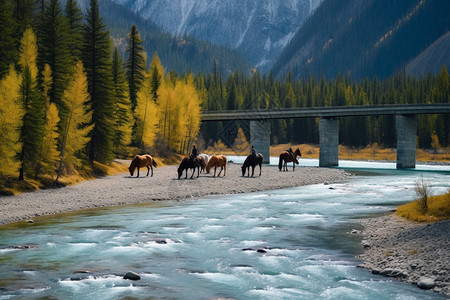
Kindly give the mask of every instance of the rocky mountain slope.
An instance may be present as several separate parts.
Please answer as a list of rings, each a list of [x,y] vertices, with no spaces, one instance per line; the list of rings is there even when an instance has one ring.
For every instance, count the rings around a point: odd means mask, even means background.
[[[450,29],[450,1],[434,0],[404,0],[400,1],[380,0],[349,1],[344,0],[325,0],[292,39],[289,45],[284,48],[273,68],[274,74],[278,76],[283,76],[291,70],[296,78],[312,75],[316,77],[324,76],[328,78],[333,78],[339,73],[348,73],[354,79],[377,76],[379,78],[384,78],[403,71],[406,65]]]
[[[130,9],[146,20],[150,20],[164,30],[178,36],[190,35],[199,39],[209,41],[214,44],[226,46],[232,49],[237,49],[254,65],[264,70],[268,70],[281,51],[309,15],[315,10],[322,0],[246,0],[242,1],[226,0],[173,0],[169,1],[163,0],[113,0],[113,1]]]

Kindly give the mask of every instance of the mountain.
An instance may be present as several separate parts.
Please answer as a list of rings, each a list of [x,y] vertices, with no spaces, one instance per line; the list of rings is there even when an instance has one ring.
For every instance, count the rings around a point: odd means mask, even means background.
[[[441,37],[426,49],[410,62],[405,66],[405,72],[410,75],[417,77],[429,73],[438,74],[441,70],[444,64],[448,69],[450,66],[450,31],[449,31]]]
[[[240,1],[230,0],[145,0],[111,0],[130,9],[146,20],[150,20],[162,29],[179,37],[188,35],[215,44],[239,50],[253,65],[263,70],[269,70],[276,58],[308,16],[315,10],[322,0],[244,0]]]
[[[157,25],[150,20],[145,20],[135,13],[126,7],[110,0],[103,0],[99,2],[100,4],[100,13],[109,30],[114,42],[118,47],[121,52],[126,57],[125,53],[128,35],[132,24],[136,25],[143,41],[143,45],[147,54],[149,64],[155,51],[157,52],[167,72],[174,70],[179,73],[193,72],[194,74],[199,72],[206,73],[213,71],[214,64],[219,66],[221,71],[224,76],[239,69],[243,74],[249,74],[251,66],[247,59],[238,51],[224,46],[217,45],[195,38],[187,36],[176,36],[163,30]],[[89,6],[89,0],[77,0],[84,14]],[[65,1],[63,0],[61,4],[65,5]]]
[[[362,0],[358,1],[338,0],[324,0],[314,13],[303,25],[284,49],[273,67],[274,76],[285,76],[287,72],[291,71],[294,78],[309,76],[333,78],[339,73],[347,73],[354,79],[377,76],[379,78],[385,78],[404,70],[405,66],[434,42],[450,30],[450,1],[444,0],[404,0],[400,1],[384,0]],[[441,46],[437,51],[446,51]],[[443,56],[449,57],[448,50]]]

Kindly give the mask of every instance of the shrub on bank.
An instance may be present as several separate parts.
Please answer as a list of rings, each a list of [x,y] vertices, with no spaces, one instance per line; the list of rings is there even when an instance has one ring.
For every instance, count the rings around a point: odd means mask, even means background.
[[[430,222],[445,220],[450,219],[450,189],[446,194],[442,195],[434,196],[427,196],[427,208],[425,211],[423,204],[423,199],[418,199],[410,203],[402,205],[397,208],[397,215],[404,218],[414,221],[423,222]]]

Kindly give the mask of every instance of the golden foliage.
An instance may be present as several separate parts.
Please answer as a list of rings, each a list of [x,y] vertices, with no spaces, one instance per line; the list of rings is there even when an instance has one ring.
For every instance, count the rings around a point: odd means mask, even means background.
[[[20,49],[19,65],[21,66],[23,71],[27,66],[30,70],[31,76],[33,80],[36,78],[38,71],[37,67],[36,62],[38,51],[36,41],[36,37],[31,28],[29,26],[25,31],[21,40]]]
[[[91,121],[92,113],[89,109],[87,102],[90,98],[88,90],[86,74],[84,72],[83,65],[80,60],[77,64],[73,80],[65,91],[62,99],[68,109],[68,117],[63,130],[64,134],[63,139],[62,153],[61,154],[63,162],[66,164],[77,166],[81,166],[81,161],[77,156],[77,152],[83,149],[89,141],[88,133],[92,130],[93,125],[87,126]]]
[[[138,118],[136,132],[136,141],[141,147],[145,146],[150,147],[154,144],[156,136],[156,125],[158,121],[158,115],[159,111],[157,106],[153,100],[151,94],[151,83],[149,74],[146,74],[146,78],[144,80],[140,89],[137,94],[137,105],[135,109],[135,113],[137,118]]]
[[[414,201],[410,203],[405,204],[398,207],[396,212],[398,216],[414,221],[422,222],[437,221],[450,219],[450,191],[443,195],[433,196],[428,197],[427,204],[427,209],[426,213],[424,213],[421,205],[418,201]]]
[[[0,82],[0,163],[0,174],[11,175],[17,173],[19,168],[19,164],[15,158],[17,154],[21,149],[21,143],[19,142],[20,134],[20,129],[23,123],[22,119],[24,114],[23,106],[19,103],[19,92],[21,81],[21,77],[14,69],[11,65],[9,72]]]
[[[239,128],[238,131],[237,135],[233,144],[232,148],[235,152],[236,154],[247,155],[250,153],[250,145],[246,138],[242,128]]]

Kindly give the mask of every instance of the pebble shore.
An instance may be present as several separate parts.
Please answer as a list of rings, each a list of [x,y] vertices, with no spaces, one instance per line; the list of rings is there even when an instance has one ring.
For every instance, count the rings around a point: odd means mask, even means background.
[[[145,176],[148,171],[144,168],[140,169],[140,178],[131,177],[129,173],[125,173],[82,182],[78,184],[62,188],[42,190],[13,196],[0,196],[0,225],[10,223],[29,220],[41,216],[77,211],[85,209],[149,203],[155,201],[179,200],[188,199],[271,190],[314,184],[323,184],[347,181],[352,175],[342,170],[313,167],[306,167],[298,166],[293,173],[291,165],[288,172],[280,172],[276,166],[262,166],[262,176],[259,176],[259,167],[255,167],[255,177],[242,177],[241,164],[228,163],[225,177],[221,173],[220,177],[213,177],[213,169],[211,174],[201,173],[197,179],[197,173],[189,180],[193,170],[189,170],[188,179],[184,179],[186,173],[183,173],[182,179],[178,179],[177,170],[178,166],[173,165],[155,168],[153,177]]]
[[[365,268],[375,274],[386,276],[417,285],[419,288],[432,290],[450,297],[450,220],[433,223],[417,223],[400,218],[394,212],[387,215],[374,218],[359,220],[364,227],[362,244],[365,250],[358,258],[364,261],[359,267]]]

